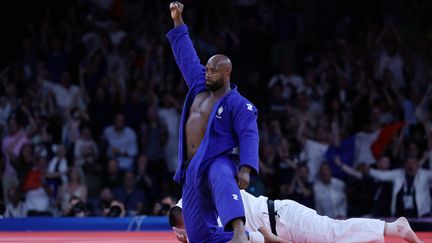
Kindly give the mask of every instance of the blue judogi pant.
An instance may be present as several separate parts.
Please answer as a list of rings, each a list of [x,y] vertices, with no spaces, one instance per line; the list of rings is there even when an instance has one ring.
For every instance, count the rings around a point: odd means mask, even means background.
[[[234,179],[237,170],[235,162],[227,155],[223,155],[211,160],[203,174],[199,176],[199,186],[191,179],[195,178],[193,169],[186,171],[186,179],[183,185],[183,215],[188,237],[190,242],[226,242],[232,239],[233,235],[230,223],[233,219],[240,218],[244,218],[244,210],[239,188]],[[217,217],[219,216],[224,227],[218,226]]]

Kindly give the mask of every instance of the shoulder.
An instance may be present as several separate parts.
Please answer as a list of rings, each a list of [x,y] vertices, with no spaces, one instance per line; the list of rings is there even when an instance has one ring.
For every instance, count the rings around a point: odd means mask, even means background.
[[[257,113],[258,111],[255,105],[250,101],[237,92],[236,91],[232,91],[234,92],[233,94],[228,96],[227,99],[227,101],[234,111],[241,111],[241,110],[254,112]]]

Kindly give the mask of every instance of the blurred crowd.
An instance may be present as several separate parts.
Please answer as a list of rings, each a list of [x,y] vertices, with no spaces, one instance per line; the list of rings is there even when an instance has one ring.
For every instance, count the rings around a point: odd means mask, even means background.
[[[260,176],[253,179],[248,191],[256,195],[262,194],[274,199],[289,198],[316,209],[318,213],[337,218],[356,216],[388,217],[393,216],[423,217],[431,215],[432,156],[432,48],[431,3],[425,0],[369,1],[352,1],[276,0],[197,1],[185,0],[184,18],[190,29],[194,44],[203,63],[213,54],[224,53],[233,60],[232,82],[238,84],[240,92],[259,108],[260,148]],[[1,183],[0,208],[5,217],[48,216],[99,216],[116,217],[140,215],[164,215],[180,196],[180,187],[171,180],[177,165],[177,146],[179,117],[187,88],[177,67],[164,34],[173,27],[168,8],[170,1],[116,0],[76,0],[66,2],[48,1],[41,19],[27,26],[20,56],[0,71],[0,134],[2,153],[0,164]]]

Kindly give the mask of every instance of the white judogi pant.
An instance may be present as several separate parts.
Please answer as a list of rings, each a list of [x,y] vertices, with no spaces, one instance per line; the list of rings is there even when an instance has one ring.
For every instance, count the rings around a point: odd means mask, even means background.
[[[276,230],[279,237],[298,243],[306,242],[313,243],[349,243],[384,242],[384,228],[385,222],[377,219],[355,218],[344,220],[337,220],[324,216],[318,215],[315,210],[311,209],[291,200],[275,200],[275,211],[277,212],[276,221]],[[242,190],[241,193],[245,208],[246,218],[246,222],[245,229],[251,231],[257,231],[259,226],[265,226],[270,228],[267,205],[267,198],[262,196],[257,198],[250,194]]]
[[[352,243],[356,242],[360,243],[373,242],[384,242],[384,228],[385,222],[380,220],[361,218],[354,218],[346,220],[337,220],[324,216],[318,215],[315,210],[306,207],[294,201],[288,200],[275,200],[275,210],[278,215],[276,222],[276,230],[279,236],[285,239],[290,240],[296,243],[305,242],[313,242]]]

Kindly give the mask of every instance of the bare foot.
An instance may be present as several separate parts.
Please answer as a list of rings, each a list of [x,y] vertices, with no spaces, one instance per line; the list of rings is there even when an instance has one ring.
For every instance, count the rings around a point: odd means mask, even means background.
[[[400,237],[407,241],[411,243],[420,243],[422,242],[411,228],[408,221],[405,217],[400,217],[395,221],[396,223],[397,230],[399,234]]]

